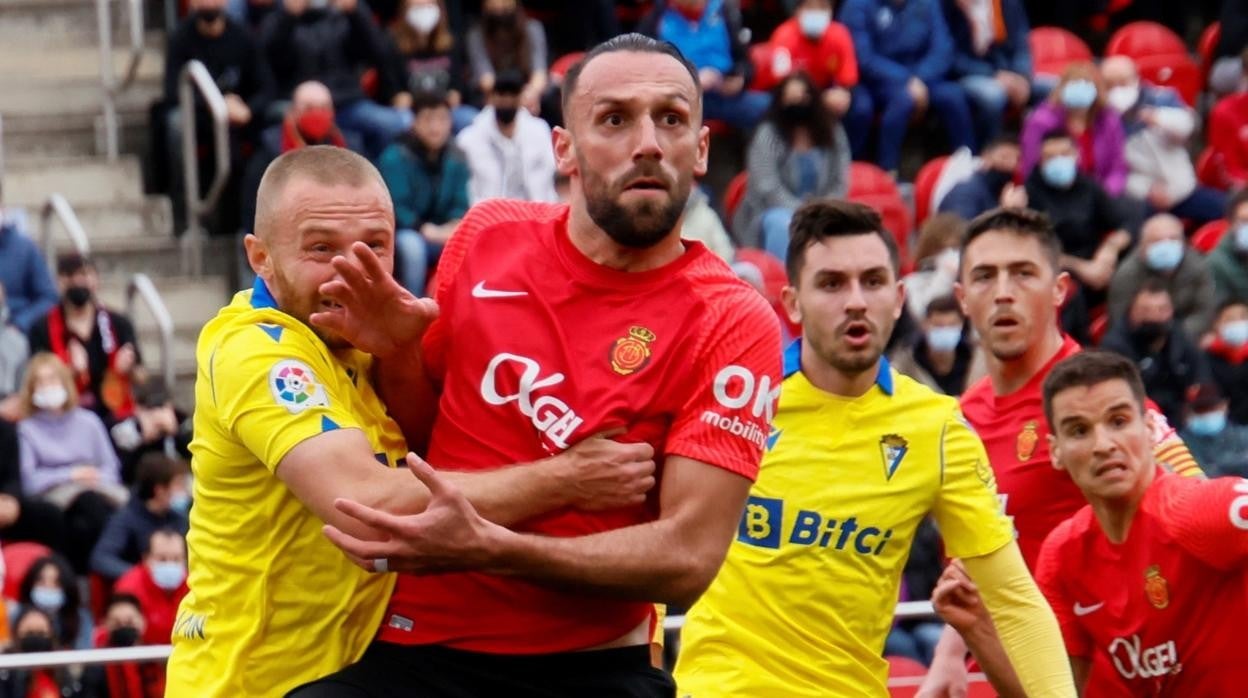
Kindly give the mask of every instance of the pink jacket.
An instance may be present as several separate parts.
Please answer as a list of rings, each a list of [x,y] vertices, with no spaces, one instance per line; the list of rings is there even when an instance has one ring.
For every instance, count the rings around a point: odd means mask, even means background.
[[[1119,113],[1105,106],[1097,114],[1091,126],[1095,159],[1095,170],[1092,177],[1112,196],[1122,195],[1130,169],[1125,157],[1125,132]],[[1040,161],[1041,144],[1045,134],[1065,125],[1065,110],[1062,106],[1046,100],[1039,105],[1026,117],[1021,138],[1021,163],[1024,179]]]

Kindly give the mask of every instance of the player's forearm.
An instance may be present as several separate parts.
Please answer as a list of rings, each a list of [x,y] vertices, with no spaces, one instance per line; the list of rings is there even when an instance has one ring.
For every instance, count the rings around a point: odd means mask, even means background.
[[[497,524],[508,526],[572,504],[570,481],[572,476],[559,455],[536,462],[516,465],[482,473],[444,472],[446,476],[457,485],[481,516]]]
[[[438,408],[438,395],[426,373],[420,350],[416,347],[401,359],[378,359],[375,364],[375,374],[373,383],[389,414],[400,427],[410,450],[422,455],[426,453],[430,435]]]

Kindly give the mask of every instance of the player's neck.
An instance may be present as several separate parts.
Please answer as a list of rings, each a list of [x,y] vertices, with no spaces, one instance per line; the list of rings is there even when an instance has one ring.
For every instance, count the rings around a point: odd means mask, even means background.
[[[1030,347],[1018,358],[1007,360],[998,359],[989,352],[988,357],[989,372],[994,391],[998,395],[1009,395],[1026,385],[1054,356],[1060,349],[1064,341],[1060,332],[1054,329],[1045,335],[1043,339]]]
[[[568,225],[569,239],[575,248],[594,263],[619,271],[630,272],[641,272],[660,268],[678,259],[685,251],[678,232],[682,221],[677,222],[672,232],[655,245],[648,248],[634,248],[623,246],[616,242],[592,220],[584,206],[573,206]]]
[[[1155,469],[1149,468],[1133,491],[1126,496],[1109,499],[1089,496],[1088,499],[1103,533],[1110,542],[1119,545],[1126,541],[1135,515],[1148,489],[1155,477]]]
[[[819,390],[841,397],[856,398],[866,393],[876,381],[880,367],[878,362],[868,370],[855,374],[849,374],[835,368],[819,357],[809,342],[801,342],[801,369],[808,381]]]

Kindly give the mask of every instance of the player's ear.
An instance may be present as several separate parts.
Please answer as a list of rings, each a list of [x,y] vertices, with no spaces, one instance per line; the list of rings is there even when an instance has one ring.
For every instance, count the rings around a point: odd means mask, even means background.
[[[966,302],[966,293],[964,287],[960,281],[955,281],[953,288],[954,295],[960,306],[963,316],[969,318],[970,316],[969,310]]]
[[[1058,439],[1052,434],[1048,434],[1047,439],[1050,451],[1050,459],[1052,467],[1056,470],[1064,472],[1065,468],[1062,462],[1062,454]]]
[[[898,280],[896,281],[897,293],[897,299],[893,314],[893,319],[898,320],[905,309],[906,305],[906,290],[905,285],[902,281]]]
[[[708,170],[710,140],[709,129],[706,125],[702,125],[699,130],[698,135],[697,159],[694,166],[694,173],[696,177],[704,177]]]
[[[1059,308],[1064,304],[1071,289],[1072,280],[1069,272],[1063,271],[1057,275],[1054,287],[1054,305]]]
[[[553,149],[558,173],[570,178],[575,172],[577,164],[575,149],[570,133],[563,127],[555,127],[552,132]]]
[[[244,247],[249,264],[255,274],[267,281],[271,276],[271,258],[267,249],[267,245],[256,234],[249,234],[244,237]]]
[[[798,303],[797,290],[794,286],[786,285],[781,292],[781,300],[786,315],[791,322],[800,326],[802,319],[802,314]]]

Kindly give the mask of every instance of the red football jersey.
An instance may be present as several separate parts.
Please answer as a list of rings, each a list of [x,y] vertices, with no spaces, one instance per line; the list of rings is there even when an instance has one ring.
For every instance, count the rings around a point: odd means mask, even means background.
[[[1049,428],[1043,410],[1042,384],[1053,366],[1080,351],[1082,347],[1070,337],[1065,337],[1060,349],[1023,387],[1008,395],[996,395],[989,377],[985,377],[966,390],[960,400],[963,414],[982,440],[994,471],[1003,511],[1014,523],[1021,552],[1029,568],[1034,571],[1041,546],[1051,531],[1085,505],[1085,500],[1068,475],[1053,468],[1048,445]],[[1153,402],[1147,402],[1147,418],[1151,427],[1156,457],[1172,471],[1185,475],[1199,474],[1199,468],[1181,440]]]
[[[1248,480],[1233,478],[1198,480],[1158,471],[1132,521],[1126,542],[1115,546],[1104,535],[1089,505],[1058,527],[1044,544],[1036,576],[1060,623],[1069,654],[1092,660],[1092,673],[1087,696],[1129,696],[1222,697],[1243,695],[1248,684],[1248,663],[1242,660],[1242,634],[1248,619]]]
[[[579,252],[567,236],[568,207],[497,200],[473,207],[441,256],[437,297],[442,313],[426,335],[424,349],[428,370],[442,392],[427,459],[440,468],[478,471],[545,458],[606,429],[627,427],[626,439],[652,443],[659,458],[679,454],[754,479],[779,393],[782,348],[778,322],[766,301],[701,244],[689,241],[681,258],[656,270],[628,274],[598,265]],[[471,651],[511,654],[549,653],[583,649],[617,639],[639,625],[652,611],[652,605],[563,591],[509,577],[470,573],[400,577],[378,639],[403,644],[439,644]],[[652,521],[659,515],[657,490],[645,505],[606,512],[556,511],[515,526],[515,530],[554,536],[580,536]]]

